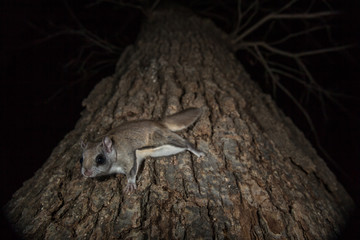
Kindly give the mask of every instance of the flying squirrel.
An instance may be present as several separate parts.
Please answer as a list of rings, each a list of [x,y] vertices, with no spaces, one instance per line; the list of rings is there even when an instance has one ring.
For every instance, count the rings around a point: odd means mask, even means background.
[[[81,166],[81,172],[83,176],[91,178],[101,176],[120,173],[126,175],[127,179],[127,185],[124,190],[125,193],[130,193],[136,189],[136,178],[139,168],[146,157],[160,157],[174,155],[187,150],[199,157],[206,155],[203,152],[196,150],[191,143],[174,132],[182,130],[187,128],[191,125],[200,117],[202,110],[198,108],[190,108],[166,117],[160,121],[143,120],[128,122],[124,123],[118,127],[109,131],[103,138],[97,141],[85,144],[81,141],[81,146],[83,150],[82,156],[80,160]]]

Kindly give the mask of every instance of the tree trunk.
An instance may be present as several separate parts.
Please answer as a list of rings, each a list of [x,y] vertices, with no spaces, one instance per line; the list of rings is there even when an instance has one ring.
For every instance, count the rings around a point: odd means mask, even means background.
[[[231,51],[226,36],[208,20],[203,20],[182,9],[156,10],[144,25],[135,45],[127,48],[120,59],[114,75],[102,80],[83,103],[86,108],[76,126],[58,145],[42,168],[16,192],[5,208],[6,215],[17,231],[26,239],[124,239],[128,238],[179,239],[333,239],[339,236],[354,205],[352,200],[300,131],[295,126],[279,109],[268,95],[264,94],[249,77]],[[81,155],[80,139],[96,137],[125,121],[140,119],[158,119],[165,115],[171,114],[189,107],[201,107],[205,110],[199,121],[192,128],[179,132],[200,150],[206,153],[206,157],[198,158],[187,152],[170,157],[147,159],[137,178],[138,191],[130,195],[124,195],[122,191],[127,182],[124,175],[111,176],[99,179],[86,179],[81,175],[79,159]]]

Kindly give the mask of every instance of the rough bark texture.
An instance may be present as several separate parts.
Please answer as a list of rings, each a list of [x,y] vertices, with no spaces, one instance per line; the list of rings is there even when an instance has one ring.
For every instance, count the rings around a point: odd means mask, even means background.
[[[210,22],[178,9],[178,10],[157,10],[144,25],[136,45],[127,48],[118,63],[115,74],[101,81],[84,102],[86,108],[76,126],[55,149],[43,167],[15,193],[12,199],[5,207],[8,218],[22,236],[29,239],[147,239],[195,239],[332,239],[338,237],[353,206],[352,200],[303,135],[277,107],[269,96],[261,92],[234,57],[227,44],[225,35]],[[147,159],[138,177],[138,190],[131,195],[123,195],[122,190],[127,182],[123,174],[99,179],[86,179],[80,175],[80,138],[93,138],[126,121],[138,119],[156,119],[166,114],[174,113],[189,107],[203,107],[205,111],[199,121],[191,128],[180,133],[207,154],[204,158],[197,158],[187,152],[167,158]]]

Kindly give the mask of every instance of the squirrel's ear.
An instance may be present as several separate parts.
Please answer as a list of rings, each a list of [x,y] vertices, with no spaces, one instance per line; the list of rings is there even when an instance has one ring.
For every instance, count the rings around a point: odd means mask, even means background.
[[[104,137],[103,142],[104,150],[105,148],[106,152],[110,153],[112,150],[112,141],[107,135],[106,137]]]
[[[80,145],[83,150],[85,150],[87,146],[87,144],[85,144],[83,140],[81,140]]]

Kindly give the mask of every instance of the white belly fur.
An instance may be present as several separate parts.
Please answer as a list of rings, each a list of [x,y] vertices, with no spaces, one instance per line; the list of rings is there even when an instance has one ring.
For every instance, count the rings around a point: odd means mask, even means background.
[[[111,173],[109,174],[118,173],[125,174],[125,172],[123,168],[119,166],[113,166],[111,167],[109,172]]]
[[[160,157],[173,155],[177,154],[186,150],[188,150],[194,154],[198,157],[204,156],[204,153],[203,153],[192,148],[184,148],[171,145],[164,145],[159,147],[153,148],[140,149],[136,150],[136,157],[138,160],[143,159],[149,156],[152,157]]]
[[[158,157],[174,155],[178,153],[182,152],[186,150],[186,148],[182,148],[170,145],[164,145],[159,147],[151,149],[150,153],[149,151],[149,156],[154,157]]]

